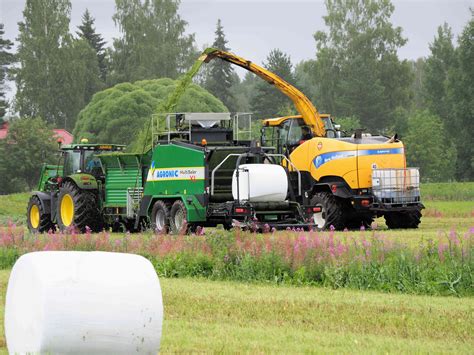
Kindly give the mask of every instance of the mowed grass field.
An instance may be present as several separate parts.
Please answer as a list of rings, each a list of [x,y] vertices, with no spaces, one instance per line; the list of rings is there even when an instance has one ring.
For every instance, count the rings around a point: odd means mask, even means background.
[[[309,352],[314,353],[354,352],[361,353],[474,353],[474,298],[420,296],[316,287],[279,286],[272,284],[213,281],[197,278],[186,278],[178,279],[161,277],[161,282],[164,300],[165,314],[161,349],[163,353],[188,352],[266,352],[293,353]],[[452,229],[462,234],[474,226],[474,183],[457,184],[427,184],[422,187],[423,201],[426,207],[420,228],[415,230],[387,230],[382,218],[376,220],[376,229],[390,238],[414,246],[425,240],[446,237]],[[10,222],[24,224],[28,193],[0,197],[0,225]],[[0,270],[0,315],[3,321],[3,307],[9,270]],[[0,341],[0,353],[7,353],[2,322]]]
[[[474,299],[460,299],[449,297],[435,297],[400,295],[344,290],[335,290],[311,287],[288,287],[268,285],[210,281],[198,279],[173,279],[161,278],[165,312],[161,349],[162,353],[191,352],[260,352],[298,353],[305,352],[326,353],[337,352],[392,353],[471,353],[474,346]],[[1,298],[0,313],[3,320],[3,307],[9,270],[2,270],[0,274],[0,294]],[[2,331],[0,341],[1,352],[7,353],[2,323]]]

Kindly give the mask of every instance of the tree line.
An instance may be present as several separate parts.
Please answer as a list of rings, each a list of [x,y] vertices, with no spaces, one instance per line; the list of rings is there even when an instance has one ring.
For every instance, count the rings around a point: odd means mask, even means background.
[[[473,128],[474,104],[474,12],[458,38],[454,38],[450,25],[442,24],[433,36],[428,57],[415,60],[401,60],[396,53],[407,41],[402,30],[391,22],[395,6],[388,0],[326,0],[327,15],[323,17],[327,30],[314,33],[316,51],[314,58],[293,64],[290,56],[279,48],[272,49],[262,65],[302,90],[313,102],[320,112],[330,113],[348,132],[356,128],[388,135],[398,132],[406,146],[408,164],[420,167],[425,181],[474,180]],[[162,78],[176,79],[186,72],[200,53],[193,34],[186,34],[188,24],[179,14],[179,0],[116,0],[115,12],[112,17],[121,34],[108,45],[96,30],[93,14],[86,10],[76,31],[70,31],[71,0],[26,0],[14,54],[12,41],[4,37],[4,27],[0,23],[0,120],[4,119],[8,107],[21,119],[12,121],[11,125],[27,129],[36,125],[22,125],[16,121],[41,119],[45,124],[71,131],[85,125],[77,119],[93,120],[86,113],[98,111],[87,107],[95,94],[119,84]],[[273,87],[248,73],[241,79],[228,62],[213,60],[194,81],[216,97],[232,112],[253,112],[256,119],[296,113],[291,102]],[[233,50],[225,36],[223,24],[218,19],[213,46],[225,50]],[[17,92],[11,103],[5,97],[7,79],[15,81]],[[141,90],[133,93],[137,111],[141,109]],[[9,145],[3,140],[0,144],[0,150],[19,149],[19,145]],[[95,130],[107,129],[107,119],[105,115]],[[8,166],[2,166],[0,173],[10,170]],[[9,164],[2,157],[0,165]]]

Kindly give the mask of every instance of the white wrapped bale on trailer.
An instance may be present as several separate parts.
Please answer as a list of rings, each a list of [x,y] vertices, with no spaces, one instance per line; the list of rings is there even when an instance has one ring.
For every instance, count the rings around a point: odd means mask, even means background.
[[[285,170],[281,165],[271,164],[242,164],[234,171],[232,179],[232,195],[235,200],[254,202],[281,202],[286,200],[288,189],[288,178]],[[237,172],[240,174],[237,179]]]
[[[6,296],[5,315],[5,332],[9,353],[94,354],[156,354],[159,349],[163,316],[162,296],[159,280],[151,263],[141,256],[129,254],[98,252],[37,252],[24,255],[15,263],[11,273]]]

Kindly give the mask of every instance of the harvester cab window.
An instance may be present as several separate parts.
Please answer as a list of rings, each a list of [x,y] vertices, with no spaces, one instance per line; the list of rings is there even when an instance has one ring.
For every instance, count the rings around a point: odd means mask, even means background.
[[[313,137],[311,130],[309,126],[305,125],[303,121],[298,119],[292,119],[290,129],[288,137],[288,145],[294,147]]]
[[[331,138],[336,138],[336,130],[330,117],[322,117],[322,121],[324,122],[326,133],[326,137]]]

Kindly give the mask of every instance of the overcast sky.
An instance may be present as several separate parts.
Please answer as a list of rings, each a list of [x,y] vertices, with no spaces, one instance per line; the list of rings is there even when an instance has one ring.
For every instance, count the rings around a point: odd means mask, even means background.
[[[221,19],[231,51],[257,63],[261,63],[273,48],[278,48],[290,55],[293,63],[315,57],[315,42],[312,36],[317,30],[325,30],[323,17],[326,13],[323,0],[240,0],[182,0],[179,11],[182,18],[188,22],[187,32],[195,34],[196,42],[199,48],[212,44],[217,20]],[[470,17],[469,7],[474,8],[474,0],[392,0],[395,6],[395,11],[391,22],[402,27],[404,36],[408,38],[408,43],[398,51],[401,58],[415,59],[429,55],[429,43],[433,40],[438,26],[445,22],[451,26],[454,34],[458,36]],[[111,39],[120,35],[111,18],[114,12],[114,0],[72,0],[71,31],[75,31],[81,20],[82,14],[87,7],[96,20],[96,28],[111,45]],[[5,24],[5,37],[14,40],[18,33],[17,22],[21,21],[25,0],[0,0],[0,22]]]

